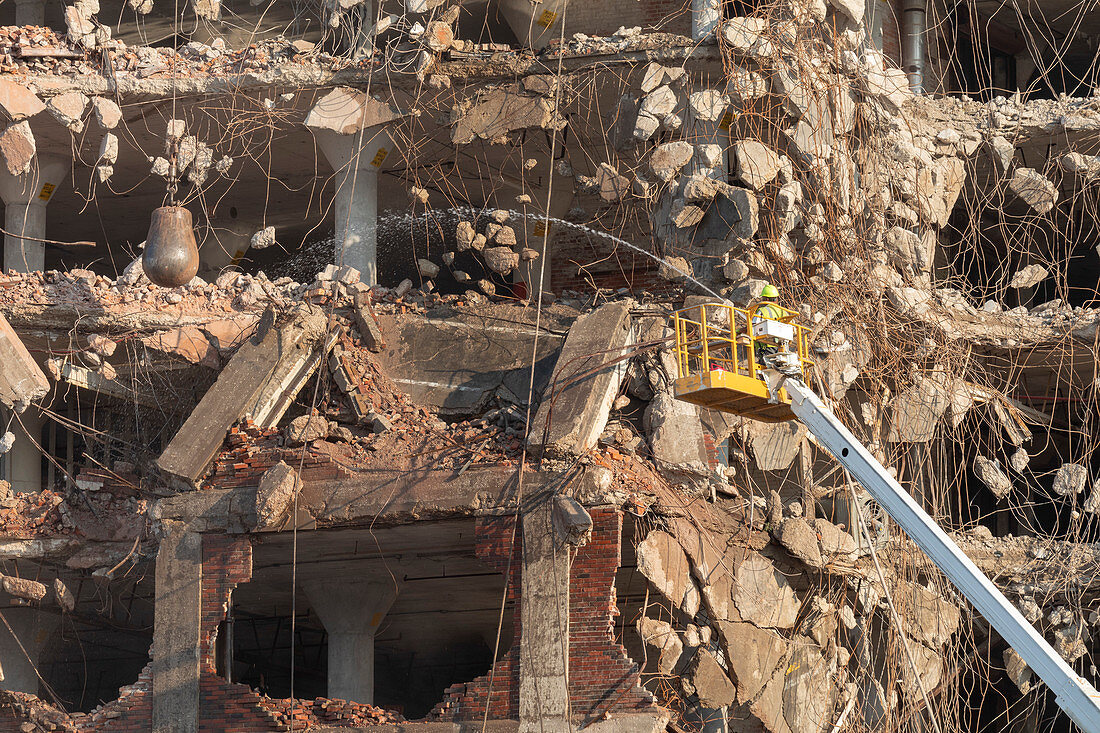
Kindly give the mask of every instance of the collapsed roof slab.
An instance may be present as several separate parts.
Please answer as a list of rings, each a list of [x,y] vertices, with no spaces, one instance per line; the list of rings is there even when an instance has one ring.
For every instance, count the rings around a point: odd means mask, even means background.
[[[320,361],[324,350],[322,343],[327,332],[325,318],[320,314],[303,307],[284,327],[271,326],[241,346],[156,462],[157,468],[185,487],[196,486],[221,447],[228,429],[243,416],[250,415],[263,427],[276,424],[301,387]]]

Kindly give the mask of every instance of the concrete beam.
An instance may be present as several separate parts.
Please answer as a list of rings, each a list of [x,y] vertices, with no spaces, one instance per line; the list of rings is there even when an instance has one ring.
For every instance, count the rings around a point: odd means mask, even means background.
[[[152,655],[153,696],[152,711],[152,733],[198,733],[201,621],[202,539],[200,535],[177,526],[172,528],[161,542],[157,555],[155,575],[156,590]]]

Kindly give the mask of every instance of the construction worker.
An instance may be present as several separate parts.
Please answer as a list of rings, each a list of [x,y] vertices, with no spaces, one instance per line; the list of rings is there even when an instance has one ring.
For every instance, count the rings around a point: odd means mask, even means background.
[[[760,302],[756,308],[753,320],[754,333],[766,320],[779,321],[785,321],[789,316],[791,312],[774,303],[779,295],[778,289],[773,285],[769,283],[762,289]],[[762,343],[758,341],[754,345],[755,358],[759,365],[764,365],[763,356],[775,353],[779,350],[778,345]]]

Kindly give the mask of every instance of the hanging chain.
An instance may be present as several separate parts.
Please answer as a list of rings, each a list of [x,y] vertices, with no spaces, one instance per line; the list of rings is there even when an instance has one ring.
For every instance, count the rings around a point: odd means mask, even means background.
[[[178,173],[177,166],[179,139],[171,141],[170,161],[167,179],[167,184],[168,202],[171,207],[176,205],[175,198],[178,188]]]

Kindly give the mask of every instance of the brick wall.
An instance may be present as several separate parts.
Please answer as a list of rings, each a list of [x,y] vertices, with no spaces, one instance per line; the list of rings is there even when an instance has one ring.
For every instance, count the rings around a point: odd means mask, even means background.
[[[571,566],[570,579],[569,686],[571,707],[575,718],[585,721],[597,719],[605,713],[648,709],[656,705],[652,695],[639,686],[639,669],[613,637],[613,619],[617,612],[614,581],[621,557],[622,513],[612,508],[603,508],[590,511],[594,522],[592,538],[577,554]],[[519,714],[519,649],[521,632],[519,606],[521,539],[515,528],[515,516],[478,519],[476,540],[478,557],[503,573],[508,573],[510,555],[512,559],[507,594],[514,616],[514,634],[511,647],[488,675],[448,688],[444,701],[437,706],[429,717],[450,720],[476,720],[484,717],[487,707],[490,719],[517,719]]]

